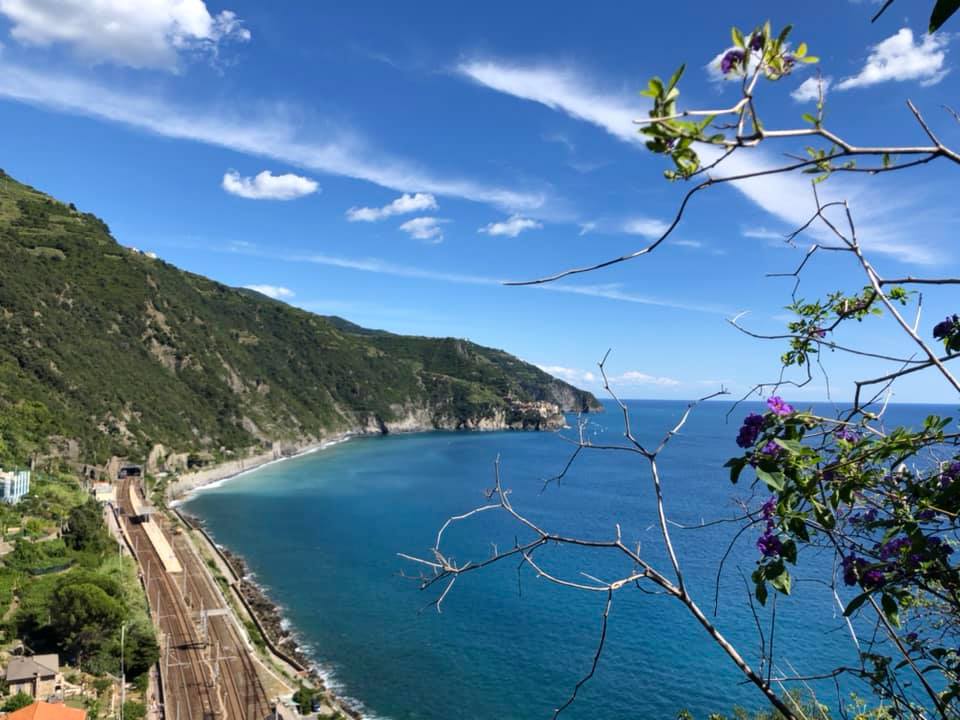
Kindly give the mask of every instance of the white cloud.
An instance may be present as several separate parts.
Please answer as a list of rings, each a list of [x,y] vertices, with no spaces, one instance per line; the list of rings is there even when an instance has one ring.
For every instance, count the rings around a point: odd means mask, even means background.
[[[641,139],[632,120],[646,112],[637,103],[627,103],[618,94],[605,94],[589,88],[585,79],[575,70],[548,66],[525,66],[489,60],[478,60],[459,64],[458,72],[482,85],[503,93],[540,103],[554,110],[560,110],[574,117],[602,127],[619,138],[632,141]]]
[[[224,174],[222,184],[223,189],[230,194],[249,199],[291,200],[317,192],[319,183],[311,179],[293,174],[273,175],[271,171],[265,170],[253,177],[243,177],[237,172],[231,170]]]
[[[527,67],[490,60],[465,62],[457,68],[461,74],[484,86],[515,97],[539,103],[600,127],[611,135],[638,148],[643,147],[644,137],[638,133],[633,120],[646,115],[647,105],[626,95],[599,91],[579,74],[569,69],[539,65]],[[872,251],[887,254],[908,262],[930,264],[938,260],[936,253],[914,240],[921,234],[904,222],[902,211],[892,219],[887,204],[867,201],[857,206],[859,231],[862,247]],[[810,220],[813,204],[809,176],[792,173],[772,173],[731,183],[733,187],[761,208],[791,227],[796,227]],[[771,170],[783,166],[779,156],[758,149],[730,154],[721,166],[726,176],[749,175]],[[864,195],[863,186],[838,176],[822,186],[821,199],[825,202]],[[705,164],[719,159],[721,151],[713,146],[699,146],[698,150]]]
[[[391,216],[435,209],[439,206],[431,193],[418,193],[412,194],[405,193],[381,208],[365,207],[352,207],[346,213],[348,220],[352,222],[375,222]]]
[[[673,245],[698,249],[703,247],[703,243],[699,241],[694,240],[682,239],[672,241]]]
[[[668,228],[668,224],[656,219],[646,218],[633,218],[624,222],[622,226],[622,231],[629,234],[639,235],[651,239],[655,239],[660,237],[665,233]]]
[[[295,293],[288,288],[281,286],[277,286],[265,284],[253,284],[244,286],[247,289],[253,290],[274,299],[288,299],[294,297]]]
[[[542,224],[534,220],[517,215],[513,215],[505,221],[495,222],[489,224],[479,229],[479,232],[494,236],[516,237],[525,230],[542,228]]]
[[[832,83],[832,77],[809,77],[790,93],[792,99],[798,102],[809,102],[818,100],[821,87],[825,97]]]
[[[919,42],[915,42],[913,32],[908,28],[902,28],[895,34],[872,47],[864,68],[856,75],[845,79],[836,84],[836,89],[843,90],[860,87],[866,87],[889,81],[903,81],[918,80],[923,87],[936,84],[949,72],[944,66],[949,35],[943,34],[924,34]]]
[[[428,280],[463,285],[488,286],[502,288],[504,280],[486,276],[442,271],[394,263],[376,258],[355,258],[320,254],[304,255],[289,255],[263,252],[253,248],[241,248],[232,243],[226,251],[286,262],[305,263],[404,278]],[[701,305],[665,298],[637,294],[625,289],[618,283],[591,285],[552,283],[532,287],[527,289],[600,298],[656,307],[669,308],[694,312],[732,316],[733,310],[716,305]]]
[[[437,243],[442,242],[443,238],[443,234],[441,225],[448,222],[448,220],[429,216],[424,216],[409,220],[400,225],[400,229],[408,234],[415,239]]]
[[[743,237],[754,239],[765,239],[779,241],[782,245],[789,234],[786,232],[777,232],[764,227],[746,227],[741,229],[741,233]]]
[[[588,221],[579,224],[580,230],[578,234],[581,236],[585,235],[593,231],[597,228],[598,224],[596,221]]]
[[[0,12],[12,21],[11,35],[21,43],[39,46],[62,44],[70,47],[81,57],[95,63],[106,62],[140,68],[176,69],[179,56],[186,52],[204,52],[215,56],[220,43],[228,40],[244,42],[250,40],[250,33],[232,11],[226,10],[212,16],[203,0],[39,0],[0,0]]]
[[[681,385],[681,381],[668,377],[656,376],[634,370],[608,377],[612,387],[650,385],[664,387],[676,387]],[[599,374],[581,369],[555,365],[545,365],[537,364],[538,368],[549,374],[572,384],[582,384],[599,383],[603,380]]]
[[[611,385],[653,385],[667,387],[675,387],[681,385],[681,381],[668,377],[650,375],[639,371],[628,371],[610,378]]]
[[[177,106],[148,93],[136,94],[120,91],[60,74],[48,74],[0,61],[0,97],[58,111],[106,120],[170,138],[194,141],[259,157],[264,157],[313,171],[359,179],[402,192],[421,190],[441,196],[451,196],[489,204],[512,211],[542,209],[548,198],[544,193],[520,191],[463,178],[437,176],[405,160],[371,148],[360,137],[344,132],[329,132],[324,139],[304,138],[289,120],[284,108],[266,117],[251,117],[250,110],[215,114]]]
[[[537,364],[536,366],[543,371],[553,376],[572,384],[585,383],[595,383],[598,379],[596,374],[592,372],[574,368],[570,368],[556,365],[543,365]]]

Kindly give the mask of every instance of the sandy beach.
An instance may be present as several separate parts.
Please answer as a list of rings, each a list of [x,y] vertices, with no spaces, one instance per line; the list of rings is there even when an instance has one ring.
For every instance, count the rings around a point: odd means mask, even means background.
[[[300,443],[275,443],[271,450],[246,457],[221,463],[195,471],[180,474],[167,485],[165,492],[167,498],[173,505],[182,501],[191,493],[232,479],[270,464],[312,453],[345,441],[358,433],[342,433],[319,440],[311,440]]]

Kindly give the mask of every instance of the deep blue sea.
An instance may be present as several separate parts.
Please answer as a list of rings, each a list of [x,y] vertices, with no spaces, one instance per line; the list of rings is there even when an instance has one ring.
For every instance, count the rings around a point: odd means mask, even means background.
[[[445,518],[483,504],[498,454],[514,506],[546,529],[591,538],[611,539],[619,522],[626,543],[640,543],[642,554],[667,573],[647,463],[623,452],[584,451],[561,484],[542,491],[544,478],[561,471],[572,448],[555,433],[434,433],[355,439],[316,453],[273,464],[197,494],[185,508],[203,519],[216,540],[244,556],[259,581],[282,607],[306,646],[343,693],[362,702],[366,715],[399,720],[520,720],[549,718],[589,667],[596,647],[605,596],[554,586],[512,560],[460,578],[438,612],[426,606],[432,597],[405,576],[419,571],[397,553],[427,555]],[[670,598],[627,587],[614,596],[606,646],[596,673],[564,717],[597,720],[674,717],[682,707],[699,717],[739,705],[760,709],[764,702],[684,608]],[[728,402],[700,405],[660,459],[667,510],[673,521],[688,527],[738,514],[733,498],[750,496],[749,480],[732,487],[722,463],[738,451],[734,441],[742,416],[755,407],[743,404],[727,420]],[[738,526],[719,523],[698,529],[673,528],[673,537],[693,596],[754,666],[761,648],[744,581],[757,561],[756,529],[745,532],[735,546],[720,577],[718,613],[713,617],[717,566]],[[827,559],[802,553],[792,595],[777,600],[774,642],[777,671],[813,674],[856,661],[856,653],[830,593],[814,579]],[[493,542],[502,549],[530,536],[502,513],[482,513],[448,531],[449,548],[458,562],[489,557]],[[582,582],[584,572],[610,581],[631,570],[621,559],[604,552],[550,546],[537,555],[545,571]],[[635,435],[651,442],[681,417],[683,402],[636,401],[628,403]],[[589,419],[588,434],[595,443],[622,441],[622,417],[610,409]],[[888,408],[887,422],[914,425],[930,413],[957,414],[949,407],[902,405]],[[770,603],[759,614],[766,644],[770,642]],[[833,684],[817,688],[824,702],[837,700]]]

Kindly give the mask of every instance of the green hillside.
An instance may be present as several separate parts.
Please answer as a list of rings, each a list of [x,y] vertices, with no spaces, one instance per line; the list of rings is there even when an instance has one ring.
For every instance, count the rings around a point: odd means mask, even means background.
[[[387,428],[413,413],[428,427],[466,427],[485,419],[516,417],[523,402],[546,401],[568,411],[595,408],[595,398],[507,354],[462,340],[410,337],[366,330],[341,319],[317,316],[249,291],[228,287],[119,245],[101,220],[25,186],[0,172],[0,462],[24,461],[28,455],[50,453],[48,438],[56,438],[59,451],[86,462],[101,463],[112,455],[143,455],[157,442],[182,452],[235,450],[282,440],[295,441],[353,429]]]

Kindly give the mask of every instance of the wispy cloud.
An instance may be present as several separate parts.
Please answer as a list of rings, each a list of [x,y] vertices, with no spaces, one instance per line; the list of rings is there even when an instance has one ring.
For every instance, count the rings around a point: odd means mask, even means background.
[[[392,216],[436,209],[438,205],[435,198],[431,193],[419,193],[412,194],[405,193],[383,207],[353,207],[347,210],[346,215],[348,220],[352,222],[375,222]]]
[[[684,383],[671,377],[653,375],[637,370],[631,370],[607,377],[612,386],[644,386],[677,387]],[[573,384],[600,384],[601,378],[596,372],[558,365],[547,365],[537,364],[538,368],[549,374]]]
[[[285,262],[305,263],[397,277],[433,281],[461,285],[498,287],[504,292],[541,291],[576,295],[714,315],[729,316],[734,313],[731,308],[709,303],[700,304],[635,293],[618,283],[588,285],[557,283],[520,288],[507,288],[503,286],[504,280],[488,276],[437,270],[395,263],[378,258],[359,258],[322,254],[308,254],[264,252],[255,248],[241,247],[231,244],[224,251]]]
[[[513,238],[518,236],[522,232],[532,229],[538,229],[542,228],[542,224],[534,220],[516,215],[514,215],[503,221],[494,222],[480,228],[479,232],[494,236],[504,236]]]
[[[778,241],[783,245],[788,233],[775,231],[762,226],[756,227],[745,227],[741,228],[741,236],[753,239],[762,239]]]
[[[459,73],[477,83],[494,90],[537,103],[598,126],[614,137],[641,148],[645,139],[637,131],[633,119],[645,115],[646,105],[625,95],[601,91],[580,73],[567,67],[540,65],[527,66],[492,60],[475,60],[458,65]],[[721,164],[727,177],[768,173],[731,183],[733,187],[758,206],[792,227],[805,223],[812,215],[812,194],[808,177],[790,173],[769,173],[783,162],[761,149],[734,153]],[[909,262],[925,264],[936,262],[939,258],[931,249],[916,242],[916,228],[905,226],[901,220],[891,220],[886,207],[871,202],[858,207],[861,244],[869,250],[890,255]],[[836,177],[822,189],[821,198],[826,202],[835,199],[864,196],[863,186]],[[712,162],[720,157],[720,149],[702,145],[699,150],[704,162]],[[811,198],[811,203],[802,202],[805,197]]]
[[[576,368],[571,368],[558,365],[550,365],[536,364],[538,368],[549,374],[572,384],[590,383],[594,383],[598,381],[598,377],[594,372],[581,370]]]
[[[253,177],[243,177],[236,171],[231,170],[224,174],[222,181],[222,187],[228,193],[249,199],[291,200],[315,193],[319,188],[318,183],[311,179],[293,174],[274,175],[269,171],[263,171]]]
[[[424,216],[409,220],[400,225],[399,229],[405,232],[415,239],[432,243],[437,243],[442,242],[443,238],[442,225],[449,222],[449,220],[430,216]]]
[[[946,56],[946,48],[949,42],[949,34],[924,34],[919,42],[915,42],[912,30],[906,27],[900,29],[897,33],[873,46],[864,66],[857,75],[841,80],[836,86],[837,91],[861,87],[866,87],[889,81],[918,81],[923,86],[933,85],[941,81],[949,71],[944,67]]]
[[[294,297],[295,293],[290,289],[285,287],[266,284],[253,284],[243,286],[247,289],[253,290],[274,299],[289,299]]]
[[[612,377],[609,381],[613,384],[626,385],[652,385],[666,387],[675,387],[682,384],[680,381],[669,377],[652,375],[639,371],[631,370]]]
[[[415,164],[370,147],[363,139],[344,131],[328,131],[326,140],[305,138],[280,110],[266,117],[252,118],[249,111],[215,113],[176,105],[151,95],[122,91],[61,74],[49,74],[0,61],[0,98],[18,101],[56,111],[102,119],[170,138],[188,140],[225,148],[253,156],[270,158],[313,171],[359,179],[402,192],[428,192],[435,195],[458,197],[515,211],[542,208],[547,201],[545,193],[521,191],[464,178],[438,176]]]
[[[621,229],[625,233],[637,235],[651,239],[659,237],[668,229],[668,224],[660,220],[648,218],[633,218],[624,222]]]
[[[815,101],[819,99],[821,91],[826,96],[833,81],[831,77],[827,76],[825,77],[810,77],[806,79],[790,93],[791,97],[794,101],[802,103]]]

